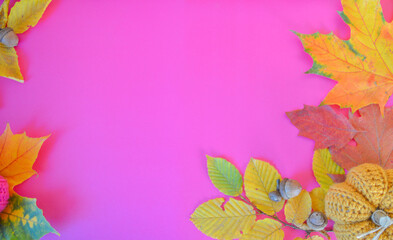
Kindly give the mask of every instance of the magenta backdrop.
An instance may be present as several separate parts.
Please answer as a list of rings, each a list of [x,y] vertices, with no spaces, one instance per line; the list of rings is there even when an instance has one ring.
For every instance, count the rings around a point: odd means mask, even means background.
[[[274,164],[284,176],[296,178],[309,190],[316,186],[311,169],[313,142],[297,136],[297,129],[286,119],[285,112],[301,108],[303,104],[318,105],[335,83],[315,75],[303,74],[312,66],[312,60],[303,50],[300,42],[290,30],[306,33],[333,31],[343,38],[349,38],[349,30],[336,12],[342,8],[338,0],[215,0],[157,1],[123,0],[108,1],[98,0],[54,0],[40,23],[21,37],[21,43],[17,50],[21,59],[21,68],[27,80],[24,85],[4,78],[0,82],[0,126],[3,130],[8,121],[15,133],[25,131],[31,136],[53,135],[43,146],[35,166],[40,175],[29,180],[17,189],[23,196],[36,197],[46,217],[62,235],[61,239],[180,239],[209,239],[197,230],[189,220],[189,216],[197,206],[208,199],[222,196],[210,182],[207,174],[205,154],[225,157],[244,172],[250,157],[264,159]],[[388,20],[392,20],[393,4],[383,0],[383,6]],[[303,235],[286,229],[288,239]],[[54,235],[48,235],[43,239],[59,239]]]

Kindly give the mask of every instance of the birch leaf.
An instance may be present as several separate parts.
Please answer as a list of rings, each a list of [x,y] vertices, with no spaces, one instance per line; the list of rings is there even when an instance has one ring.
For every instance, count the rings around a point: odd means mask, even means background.
[[[249,205],[242,201],[236,200],[232,198],[221,207],[225,201],[225,198],[217,198],[208,201],[200,205],[191,216],[191,220],[199,230],[208,236],[218,239],[233,239],[240,238],[242,234],[247,233],[252,227],[255,224],[256,214],[252,206]]]
[[[19,82],[23,82],[23,77],[21,73],[18,61],[18,57],[16,52],[14,48],[8,48],[1,44],[0,45],[0,76],[2,76],[15,80]]]
[[[338,165],[332,159],[332,157],[328,149],[319,149],[321,150],[316,150],[314,153],[313,160],[313,164],[312,168],[316,179],[319,184],[323,189],[328,190],[329,188],[334,182],[333,179],[327,174],[343,174],[344,176],[345,172],[343,168],[342,168]]]
[[[11,193],[8,205],[0,214],[0,239],[22,239],[26,240],[39,239],[46,234],[51,233],[59,234],[56,230],[52,228],[43,215],[42,210],[37,207],[36,203],[36,199],[25,198],[20,196],[15,193]]]
[[[282,179],[280,175],[276,169],[271,165],[269,163],[251,158],[251,159],[246,169],[244,177],[244,183],[246,194],[247,196],[254,205],[263,212],[269,215],[272,215],[280,211],[283,207],[285,201],[275,202],[270,200],[268,194],[271,192],[276,190],[277,184],[277,180]]]
[[[302,191],[302,192],[297,196],[288,200],[286,205],[285,206],[285,210],[286,221],[291,224],[300,225],[302,225],[308,218],[311,213],[312,203],[310,195],[307,191],[303,190]]]
[[[242,240],[262,240],[260,239],[269,240],[283,240],[284,238],[284,232],[282,229],[283,227],[281,223],[272,219],[266,218],[267,219],[259,220],[257,221],[250,231],[245,234],[241,239]]]
[[[351,32],[351,36],[349,40],[345,41],[332,34],[325,35],[320,33],[310,34],[297,34],[301,40],[306,52],[310,54],[314,62],[313,66],[308,72],[324,76],[332,79],[339,82],[328,94],[324,101],[324,104],[332,105],[337,104],[344,108],[349,107],[354,111],[373,103],[378,104],[382,112],[387,101],[393,92],[393,61],[391,54],[393,51],[393,23],[389,23],[385,21],[379,0],[342,0],[343,11],[340,14],[344,21],[349,25]]]
[[[9,7],[10,0],[4,0],[1,6],[0,7],[0,28],[5,28],[7,24],[8,19]]]
[[[12,27],[15,33],[19,34],[23,33],[31,27],[34,27],[38,22],[42,16],[49,4],[50,4],[51,0],[22,0],[15,3],[10,12],[8,20],[8,27]]]
[[[327,191],[324,189],[320,187],[321,188],[317,188],[313,189],[310,193],[310,195],[312,202],[312,208],[314,211],[325,212],[325,201],[324,201]]]
[[[239,196],[242,192],[242,188],[243,182],[241,174],[235,166],[226,160],[221,158],[215,158],[208,156],[207,157],[208,173],[211,180],[215,187],[221,192],[227,195],[232,196]]]

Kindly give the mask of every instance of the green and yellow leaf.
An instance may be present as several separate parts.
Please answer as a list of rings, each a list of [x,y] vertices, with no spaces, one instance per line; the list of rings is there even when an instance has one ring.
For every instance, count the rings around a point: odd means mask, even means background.
[[[312,200],[312,208],[314,211],[325,212],[325,201],[324,201],[327,191],[324,189],[320,187],[321,188],[317,188],[313,189],[310,193],[310,196]]]
[[[15,80],[19,82],[23,82],[23,77],[21,73],[18,61],[18,57],[14,48],[10,48],[3,46],[5,45],[0,44],[0,76],[2,76]]]
[[[239,196],[242,192],[242,188],[243,182],[242,177],[240,173],[236,167],[226,160],[221,158],[214,158],[207,155],[207,159],[208,173],[210,178],[215,187],[221,192],[227,195],[232,196]]]
[[[313,169],[314,175],[316,179],[319,184],[323,189],[328,190],[329,188],[334,182],[330,176],[327,174],[345,174],[345,172],[343,168],[342,168],[333,161],[330,153],[328,149],[319,149],[314,152],[313,161]]]
[[[234,239],[239,238],[250,230],[255,223],[256,218],[256,214],[252,206],[249,205],[242,201],[236,200],[232,198],[221,207],[226,200],[223,198],[217,198],[208,201],[200,205],[191,216],[191,220],[199,230],[208,236],[218,239]]]
[[[276,169],[271,165],[269,163],[251,158],[251,159],[246,169],[244,177],[244,183],[246,194],[252,203],[257,206],[258,209],[265,213],[269,215],[273,215],[278,212],[283,208],[284,201],[274,202],[270,200],[268,194],[271,192],[276,190],[277,186],[277,180],[282,179],[280,175]]]
[[[0,28],[5,28],[7,25],[9,9],[9,6],[10,0],[4,0],[1,6],[0,7]]]
[[[302,191],[298,196],[297,196],[288,200],[286,206],[285,204],[285,209],[286,221],[291,224],[300,225],[302,225],[308,218],[311,213],[312,203],[310,195],[307,191],[303,190]]]
[[[257,221],[250,231],[245,234],[241,239],[242,240],[262,240],[260,239],[269,240],[283,240],[284,238],[284,232],[282,229],[283,227],[281,223],[272,219],[266,218],[267,219],[259,220]]]
[[[43,236],[49,233],[59,234],[56,230],[52,228],[43,215],[42,210],[37,207],[36,203],[36,199],[25,198],[20,196],[15,193],[11,193],[9,203],[5,209],[0,213],[0,239],[8,239],[13,240],[22,239],[26,240],[39,239]]]
[[[13,134],[8,124],[4,132],[0,137],[0,175],[7,179],[10,189],[26,180],[36,173],[32,168],[33,165],[37,157],[39,151],[43,143],[48,137],[33,138],[27,137],[25,133],[21,134]]]
[[[15,3],[14,7],[11,9],[8,20],[8,26],[14,29],[15,33],[20,34],[24,32],[30,28],[35,26],[38,22],[42,16],[49,4],[50,4],[51,0],[22,0]]]

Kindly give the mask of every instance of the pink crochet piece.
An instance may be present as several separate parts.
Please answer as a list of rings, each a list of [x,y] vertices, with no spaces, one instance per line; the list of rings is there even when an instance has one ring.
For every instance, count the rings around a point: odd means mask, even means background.
[[[9,194],[9,188],[7,180],[1,176],[0,177],[0,212],[1,212],[5,209],[8,204]]]

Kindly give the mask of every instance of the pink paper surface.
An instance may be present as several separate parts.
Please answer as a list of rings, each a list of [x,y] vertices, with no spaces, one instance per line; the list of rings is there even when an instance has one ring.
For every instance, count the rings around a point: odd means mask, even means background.
[[[250,157],[267,160],[275,165],[283,176],[298,179],[307,191],[317,186],[311,168],[313,141],[297,136],[298,131],[285,116],[285,112],[301,108],[303,104],[318,105],[334,85],[333,81],[314,75],[303,74],[312,66],[312,60],[303,50],[301,43],[290,30],[302,33],[333,32],[342,38],[349,38],[349,29],[336,13],[342,9],[339,0],[245,0],[139,1],[135,0],[95,1],[64,0],[52,2],[39,25],[20,36],[21,42],[17,50],[21,60],[21,67],[27,82],[23,84],[2,78],[0,82],[0,128],[4,129],[8,121],[15,133],[26,131],[28,135],[36,137],[52,133],[39,155],[35,168],[40,173],[16,189],[21,195],[36,198],[46,217],[61,234],[61,239],[180,239],[210,239],[197,230],[188,218],[198,205],[210,199],[223,196],[211,183],[207,174],[205,154],[224,157],[236,165],[243,174]],[[383,0],[383,7],[388,20],[392,20],[393,4]],[[303,234],[286,228],[286,240]],[[59,239],[54,235],[48,235],[43,239]]]

